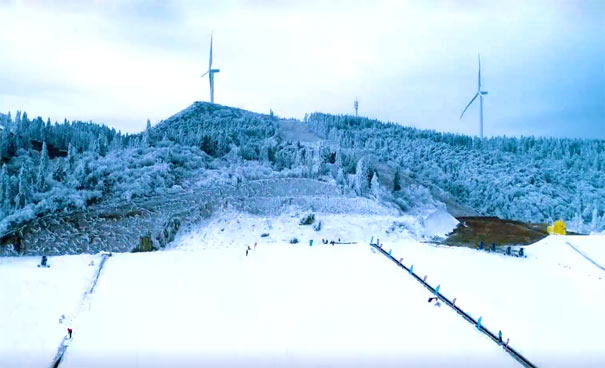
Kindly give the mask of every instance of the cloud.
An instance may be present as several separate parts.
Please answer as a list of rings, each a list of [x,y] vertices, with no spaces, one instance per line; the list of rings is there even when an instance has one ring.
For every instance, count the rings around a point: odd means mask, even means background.
[[[0,49],[6,53],[0,62],[0,111],[23,109],[20,103],[59,120],[76,104],[79,115],[90,111],[89,119],[110,122],[123,131],[142,130],[147,118],[158,122],[194,101],[208,98],[208,81],[198,78],[207,66],[209,35],[214,30],[214,63],[221,70],[216,79],[216,102],[263,112],[273,109],[278,115],[301,118],[306,112],[353,113],[352,100],[359,98],[361,115],[432,129],[477,134],[477,113],[470,109],[463,122],[457,118],[476,88],[477,53],[481,51],[484,83],[489,92],[485,102],[486,134],[524,134],[528,130],[515,122],[523,121],[535,131],[550,135],[550,130],[540,127],[545,121],[573,137],[585,134],[565,127],[581,121],[595,137],[602,136],[603,114],[593,113],[604,110],[603,23],[599,15],[605,11],[604,2],[526,1],[503,2],[469,1],[406,2],[384,1],[306,1],[286,2],[262,1],[75,1],[12,1],[0,6],[0,24],[12,31],[0,33]]]

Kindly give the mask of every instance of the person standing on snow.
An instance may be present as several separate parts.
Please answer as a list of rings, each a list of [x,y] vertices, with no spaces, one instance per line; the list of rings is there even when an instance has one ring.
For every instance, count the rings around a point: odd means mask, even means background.
[[[502,332],[503,331],[499,330],[498,335],[498,339],[500,344],[502,344],[503,340],[502,339]]]
[[[70,339],[72,338],[72,334],[73,330],[72,329],[68,327],[67,329],[69,338]]]

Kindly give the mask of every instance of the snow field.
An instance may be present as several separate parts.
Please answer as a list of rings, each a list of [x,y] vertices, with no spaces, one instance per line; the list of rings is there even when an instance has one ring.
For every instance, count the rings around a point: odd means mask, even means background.
[[[0,367],[17,367],[48,366],[56,353],[61,340],[66,333],[72,318],[86,306],[81,305],[82,297],[94,274],[95,268],[88,265],[93,258],[96,262],[100,257],[88,255],[49,257],[50,268],[37,268],[41,257],[0,257],[0,330]],[[62,314],[66,316],[64,323],[58,323]]]
[[[550,237],[526,248],[528,258],[516,258],[474,250],[418,243],[417,237],[446,231],[453,221],[429,214],[421,220],[407,216],[331,215],[315,213],[323,225],[320,232],[297,224],[303,213],[264,218],[233,212],[211,218],[194,231],[180,236],[168,250],[153,253],[117,254],[108,259],[94,293],[82,303],[82,296],[97,268],[87,266],[92,257],[97,265],[100,257],[91,255],[50,257],[51,269],[38,269],[39,257],[0,258],[0,332],[0,366],[49,366],[68,325],[57,322],[61,314],[73,317],[74,338],[64,357],[61,367],[128,366],[427,366],[518,366],[517,362],[450,309],[427,303],[429,292],[381,254],[371,252],[368,242],[372,235],[408,267],[413,263],[415,272],[436,287],[476,319],[483,315],[483,325],[496,333],[502,328],[504,339],[511,338],[511,345],[538,366],[570,366],[597,367],[605,365],[605,349],[600,334],[605,328],[602,311],[605,300],[604,273],[564,243],[568,241],[598,262],[603,262],[602,237]],[[349,241],[356,245],[322,245],[321,239]],[[244,250],[258,244],[247,258]],[[300,244],[288,244],[292,237],[298,237]]]
[[[246,258],[244,250],[247,245],[192,251],[196,244],[190,243],[188,248],[145,254],[116,254],[106,264],[103,277],[91,299],[91,309],[81,315],[74,329],[78,334],[66,354],[61,367],[102,366],[203,366],[344,366],[399,366],[403,364],[431,366],[517,366],[516,362],[488,339],[447,308],[438,308],[426,302],[429,292],[378,254],[372,254],[367,245],[316,246],[279,244],[262,244]]]

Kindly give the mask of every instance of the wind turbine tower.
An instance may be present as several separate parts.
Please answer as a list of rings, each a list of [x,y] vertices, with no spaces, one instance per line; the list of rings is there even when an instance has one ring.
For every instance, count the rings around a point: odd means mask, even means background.
[[[209,67],[207,71],[205,73],[201,75],[202,79],[206,74],[208,74],[210,87],[210,101],[213,105],[214,103],[214,73],[216,73],[220,72],[220,69],[212,69],[212,47],[213,35],[211,35],[210,51],[209,62]]]
[[[358,117],[358,110],[359,102],[357,98],[356,98],[354,102],[355,113],[356,115],[354,116]]]
[[[460,117],[461,120],[468,107],[474,102],[477,97],[479,97],[480,111],[479,109],[480,132],[480,138],[483,138],[483,97],[489,93],[486,91],[481,91],[481,72],[480,55],[478,55],[478,88],[476,93],[469,103],[467,104]]]

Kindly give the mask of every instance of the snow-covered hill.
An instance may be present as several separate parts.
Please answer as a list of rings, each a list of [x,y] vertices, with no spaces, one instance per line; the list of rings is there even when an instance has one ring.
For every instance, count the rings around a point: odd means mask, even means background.
[[[68,325],[75,330],[60,367],[103,366],[310,366],[518,366],[517,362],[490,340],[448,308],[426,303],[430,293],[381,254],[372,252],[367,242],[374,236],[419,275],[428,274],[427,280],[476,318],[482,315],[484,325],[494,331],[501,329],[511,345],[539,366],[603,366],[605,355],[599,332],[605,328],[601,317],[605,284],[605,273],[565,243],[572,243],[597,263],[603,261],[600,237],[550,237],[527,248],[528,258],[514,258],[468,249],[426,245],[416,241],[429,228],[440,233],[453,225],[443,215],[415,216],[314,213],[323,226],[319,231],[299,223],[303,213],[291,212],[277,216],[256,216],[232,210],[210,218],[190,232],[181,234],[169,248],[154,253],[115,254],[106,261],[94,292],[82,301],[101,256],[51,256],[49,269],[35,268],[36,257],[0,258],[0,278],[10,282],[1,284],[0,325],[6,333],[0,334],[0,353],[6,366],[50,365]],[[354,244],[322,244],[322,239]],[[61,313],[67,317],[59,324]],[[292,237],[300,241],[291,245]]]
[[[120,209],[147,201],[155,201],[157,208],[164,207],[156,198],[164,196],[170,203],[174,197],[193,192],[200,183],[246,185],[249,181],[285,178],[333,183],[341,194],[387,203],[399,211],[411,214],[444,207],[456,215],[498,215],[505,218],[536,222],[565,219],[571,229],[585,233],[605,230],[605,143],[595,140],[540,139],[530,137],[477,139],[470,137],[419,130],[360,117],[312,114],[302,121],[261,114],[221,105],[197,102],[154,126],[149,121],[145,132],[126,136],[109,128],[91,123],[69,122],[54,125],[39,118],[29,119],[26,113],[0,116],[0,124],[7,128],[0,131],[0,255],[53,253],[94,252],[100,248],[133,249],[139,237],[164,225],[149,228],[147,219],[125,219]],[[66,247],[66,239],[56,242],[63,234],[59,231],[42,238],[32,239],[26,228],[34,222],[56,216],[71,216],[68,222],[79,225],[82,216],[93,235],[86,241],[95,245]],[[98,238],[112,237],[104,217],[94,218],[100,213],[113,220],[109,227],[130,227],[141,231],[101,243]],[[116,213],[100,212],[99,208],[117,208]],[[45,248],[39,247],[40,243],[54,243]]]

